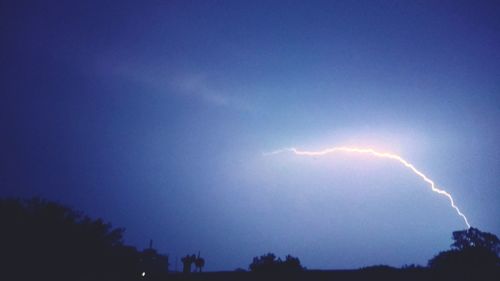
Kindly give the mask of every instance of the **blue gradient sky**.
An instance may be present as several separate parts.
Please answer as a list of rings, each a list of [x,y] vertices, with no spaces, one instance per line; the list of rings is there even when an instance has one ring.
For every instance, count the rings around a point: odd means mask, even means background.
[[[339,145],[367,146],[400,154],[451,193],[474,227],[500,235],[500,148],[500,5],[494,1],[152,1],[148,3],[121,1],[31,1],[2,1],[0,8],[0,98],[0,195],[28,197],[37,195],[58,201],[126,228],[126,242],[143,249],[151,237],[158,251],[170,254],[173,268],[175,257],[200,251],[207,261],[206,270],[231,270],[249,265],[252,257],[269,252],[298,256],[307,268],[353,268],[376,264],[422,264],[451,243],[451,232],[465,227],[462,220],[454,213],[446,198],[432,193],[425,183],[397,163],[367,156],[339,154],[323,158],[300,158],[287,154],[264,158],[261,153],[292,146],[313,150]]]

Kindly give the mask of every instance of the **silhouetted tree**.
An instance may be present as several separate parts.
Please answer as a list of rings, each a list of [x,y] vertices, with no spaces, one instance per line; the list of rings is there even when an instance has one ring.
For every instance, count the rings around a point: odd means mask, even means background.
[[[122,238],[124,228],[115,228],[101,219],[92,219],[61,204],[36,198],[29,200],[7,199],[0,199],[0,274],[2,279],[9,280],[135,280],[140,274],[140,254],[135,248],[124,245]]]
[[[285,259],[282,263],[283,270],[288,271],[297,271],[302,270],[304,269],[301,264],[299,259],[290,255],[287,255]]]
[[[453,232],[453,238],[454,242],[451,245],[451,250],[441,252],[429,261],[429,267],[439,272],[458,276],[462,278],[476,278],[479,276],[486,276],[498,272],[500,264],[500,259],[498,254],[498,250],[500,246],[500,241],[494,234],[483,232],[475,228],[470,228],[466,230]]]
[[[462,250],[474,248],[481,248],[487,250],[496,254],[500,254],[500,242],[499,238],[495,235],[487,232],[483,232],[475,228],[471,228],[461,231],[456,231],[452,233],[454,242],[451,246],[454,249],[458,250]]]
[[[192,264],[196,261],[196,257],[193,253],[193,255],[187,255],[181,259],[181,260],[183,264],[183,273],[189,273],[191,272],[191,268]]]
[[[195,260],[194,262],[196,269],[200,272],[201,272],[203,267],[204,267],[205,263],[205,260],[204,259],[200,257],[200,253],[198,253],[198,255]]]
[[[268,254],[260,256],[261,257],[254,257],[252,262],[249,266],[249,269],[254,272],[261,272],[276,271],[277,268],[280,261],[276,260],[276,256],[272,253],[268,253]]]
[[[280,258],[276,258],[276,257],[273,253],[269,253],[258,257],[254,257],[252,262],[249,266],[249,269],[253,272],[289,272],[300,271],[304,270],[300,263],[299,259],[290,255],[287,255],[284,261]]]

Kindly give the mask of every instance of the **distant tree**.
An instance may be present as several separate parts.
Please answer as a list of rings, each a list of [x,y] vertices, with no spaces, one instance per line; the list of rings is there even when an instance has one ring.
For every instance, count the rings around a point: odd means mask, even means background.
[[[201,273],[203,266],[204,268],[205,263],[205,260],[204,259],[200,257],[200,253],[198,253],[198,255],[194,261],[195,266],[199,273],[200,271]]]
[[[287,255],[284,261],[280,258],[276,258],[276,257],[273,253],[269,253],[258,257],[254,257],[252,262],[249,266],[249,269],[253,272],[288,272],[301,271],[305,269],[301,265],[299,259],[290,255]]]
[[[363,267],[359,270],[364,271],[393,271],[398,269],[396,268],[388,265],[384,265],[383,264],[379,265],[375,265]]]
[[[247,270],[239,267],[240,268],[237,268],[233,271],[238,272],[247,272]]]
[[[268,253],[268,254],[260,256],[261,257],[254,257],[252,262],[249,266],[249,269],[254,272],[266,272],[276,270],[280,261],[276,260],[276,256],[272,253]]]
[[[420,265],[416,264],[405,264],[400,268],[403,269],[407,270],[418,269],[424,269],[424,267]]]
[[[189,255],[189,254],[187,255],[181,259],[181,260],[183,264],[183,273],[189,273],[191,272],[191,268],[192,264],[196,261],[196,257],[193,253],[193,255]]]
[[[285,271],[299,271],[304,269],[301,264],[299,258],[291,256],[292,255],[287,255],[282,263],[282,266]]]
[[[397,268],[387,265],[371,265],[373,266],[368,266],[360,268],[359,271],[361,272],[377,274],[397,271]]]
[[[420,271],[425,270],[427,269],[423,266],[416,264],[406,264],[402,266],[401,269],[405,271]]]
[[[472,278],[482,275],[492,274],[492,272],[498,272],[500,264],[499,252],[500,242],[498,238],[493,234],[481,231],[475,228],[470,228],[466,230],[453,232],[453,238],[454,242],[451,245],[451,250],[441,252],[428,262],[430,268],[450,274],[454,274],[462,276],[466,275]]]

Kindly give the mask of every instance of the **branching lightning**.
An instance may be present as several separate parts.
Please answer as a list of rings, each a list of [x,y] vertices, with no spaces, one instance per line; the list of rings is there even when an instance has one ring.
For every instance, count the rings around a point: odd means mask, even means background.
[[[444,190],[437,188],[434,182],[423,173],[416,168],[410,163],[398,155],[390,153],[379,152],[370,148],[366,148],[346,147],[334,147],[319,151],[308,151],[300,150],[296,148],[287,148],[274,151],[269,153],[265,153],[264,155],[273,155],[286,152],[291,152],[295,154],[295,155],[312,157],[317,156],[322,156],[333,153],[338,152],[358,153],[363,154],[369,154],[373,156],[381,158],[385,158],[397,161],[409,169],[415,174],[417,175],[430,185],[432,191],[447,197],[449,199],[451,206],[456,212],[464,221],[467,226],[467,229],[471,227],[466,216],[464,215],[456,205],[453,198],[450,193]]]

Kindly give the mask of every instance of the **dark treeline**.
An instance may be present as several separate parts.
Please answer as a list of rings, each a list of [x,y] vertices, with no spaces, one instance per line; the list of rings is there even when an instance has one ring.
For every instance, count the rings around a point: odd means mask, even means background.
[[[0,199],[0,268],[1,280],[133,280],[500,280],[500,240],[493,234],[481,231],[475,228],[453,232],[453,243],[450,249],[439,253],[430,259],[426,267],[410,265],[399,269],[383,265],[368,267],[356,270],[341,270],[329,271],[307,270],[301,263],[299,258],[289,255],[282,259],[270,253],[255,257],[247,269],[238,269],[233,272],[215,272],[201,273],[205,260],[198,255],[187,255],[182,260],[184,264],[183,273],[168,273],[169,261],[167,256],[158,253],[152,246],[142,251],[123,243],[124,228],[115,228],[100,219],[93,219],[64,205],[36,198],[27,200],[13,199]],[[194,264],[196,272],[191,272]]]
[[[142,272],[147,272],[148,276],[160,278],[165,277],[168,269],[168,257],[159,254],[151,247],[141,252],[133,247],[124,245],[123,240],[124,228],[115,228],[99,219],[92,219],[87,216],[60,204],[36,198],[28,200],[8,199],[0,199],[0,261],[2,280],[136,280],[142,276]]]

